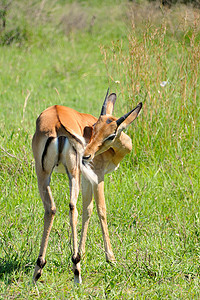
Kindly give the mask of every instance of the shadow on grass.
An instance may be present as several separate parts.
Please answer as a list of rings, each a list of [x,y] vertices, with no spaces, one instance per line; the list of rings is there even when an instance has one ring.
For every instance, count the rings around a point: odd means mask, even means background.
[[[33,265],[33,263],[31,262],[27,262],[27,264],[24,260],[23,262],[19,259],[0,259],[0,279],[2,279],[10,275],[14,272],[21,270],[23,270],[24,273],[29,273],[30,269],[32,269]]]

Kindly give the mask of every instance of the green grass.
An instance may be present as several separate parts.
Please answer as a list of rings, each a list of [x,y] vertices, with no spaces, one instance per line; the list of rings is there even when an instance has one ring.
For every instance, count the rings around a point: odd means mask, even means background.
[[[0,45],[0,203],[1,207],[0,220],[0,299],[135,299],[199,299],[200,271],[200,225],[199,202],[200,160],[199,141],[200,135],[199,108],[199,63],[200,57],[198,11],[195,19],[182,19],[186,9],[180,5],[160,18],[160,11],[155,9],[155,15],[159,17],[151,23],[148,19],[150,13],[149,5],[137,7],[137,15],[134,20],[135,26],[131,27],[130,13],[125,17],[131,6],[124,1],[88,1],[65,5],[63,1],[46,3],[38,18],[38,8],[41,3],[36,1],[26,6],[23,1],[11,5],[7,18],[6,32],[18,28],[24,35],[16,35],[11,45]],[[43,207],[38,192],[31,148],[31,139],[35,129],[35,120],[39,113],[48,106],[55,104],[61,104],[98,116],[103,99],[108,86],[118,94],[115,110],[116,116],[120,116],[141,101],[145,104],[138,118],[128,131],[133,141],[133,151],[124,160],[117,171],[107,176],[105,182],[105,191],[109,229],[111,241],[117,262],[112,266],[105,262],[101,230],[95,208],[90,222],[85,257],[82,262],[83,285],[76,287],[73,283],[71,256],[71,234],[68,214],[69,192],[68,181],[65,175],[53,174],[51,184],[57,207],[57,212],[47,251],[47,263],[37,289],[32,283],[33,270],[38,255],[43,226]],[[73,14],[70,25],[84,12],[82,28],[69,27],[69,23],[61,23],[62,17],[72,8]],[[94,26],[89,26],[92,15],[96,16]],[[80,194],[78,204],[79,216],[82,211]],[[1,31],[0,40],[6,39],[5,33]],[[166,87],[159,86],[162,81],[167,81]],[[80,234],[81,217],[77,228]],[[187,16],[193,16],[188,7]],[[180,19],[174,19],[178,12]],[[149,11],[146,19],[145,9]]]

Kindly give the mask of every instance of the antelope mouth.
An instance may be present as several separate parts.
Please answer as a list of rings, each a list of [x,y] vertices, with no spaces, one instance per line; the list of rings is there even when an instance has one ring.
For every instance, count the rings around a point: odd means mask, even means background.
[[[83,156],[82,159],[82,163],[84,164],[90,161],[91,157],[91,155],[86,155],[88,156]]]

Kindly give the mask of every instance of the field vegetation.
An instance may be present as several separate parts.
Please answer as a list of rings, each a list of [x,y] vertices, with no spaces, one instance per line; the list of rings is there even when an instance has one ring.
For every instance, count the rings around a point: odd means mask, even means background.
[[[44,1],[2,1],[0,9],[0,194],[0,299],[180,299],[200,299],[200,213],[199,209],[200,159],[200,79],[199,74],[200,52],[200,12],[197,8],[177,4],[169,9],[155,2],[108,1]],[[127,132],[133,140],[133,151],[124,160],[116,172],[107,176],[105,182],[108,223],[112,246],[117,260],[115,265],[106,264],[100,227],[95,208],[89,228],[86,253],[82,263],[83,285],[74,287],[71,258],[72,252],[71,234],[68,215],[69,191],[67,176],[53,173],[51,185],[57,208],[57,212],[47,251],[47,264],[36,288],[31,282],[43,228],[43,205],[38,192],[31,146],[31,139],[35,129],[35,120],[42,110],[53,104],[61,104],[98,116],[108,85],[118,96],[114,114],[119,117],[142,101],[144,105],[139,117]],[[79,216],[82,211],[80,194],[78,204]],[[78,226],[80,235],[81,216]]]

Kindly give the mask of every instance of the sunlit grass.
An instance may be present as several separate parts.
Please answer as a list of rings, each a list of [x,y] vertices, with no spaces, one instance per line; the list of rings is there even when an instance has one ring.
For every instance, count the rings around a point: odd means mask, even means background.
[[[29,27],[30,37],[22,45],[14,44],[1,47],[0,114],[0,191],[1,214],[0,223],[0,298],[5,299],[17,298],[66,299],[134,299],[199,299],[199,228],[200,224],[199,207],[199,158],[199,62],[200,54],[198,22],[198,15],[176,33],[169,24],[169,18],[165,20],[156,20],[153,24],[142,22],[140,18],[134,19],[136,27],[131,27],[131,16],[126,18],[126,26],[123,22],[126,10],[115,3],[110,19],[105,19],[109,14],[110,2],[102,7],[98,3],[90,5],[89,11],[93,13],[98,12],[101,22],[97,19],[91,32],[86,28],[81,31],[75,30],[66,36],[63,28],[53,27],[60,19],[59,11],[62,5],[49,15],[56,17],[47,24],[44,17],[46,10],[37,26],[34,22],[35,30]],[[68,214],[69,192],[68,181],[65,175],[53,174],[51,185],[57,207],[57,212],[47,251],[47,263],[37,289],[32,283],[32,276],[39,249],[43,225],[43,207],[38,192],[30,141],[35,129],[35,119],[44,108],[54,104],[61,104],[98,116],[101,105],[108,86],[118,94],[115,110],[115,115],[120,116],[141,101],[145,104],[135,123],[127,130],[133,141],[133,152],[124,159],[116,173],[106,176],[105,189],[110,237],[117,262],[113,266],[106,263],[100,226],[95,208],[90,222],[85,257],[82,262],[83,286],[74,287],[71,266],[71,233]],[[80,194],[78,206],[80,216],[82,211]],[[78,230],[80,236],[81,219],[79,217]]]

